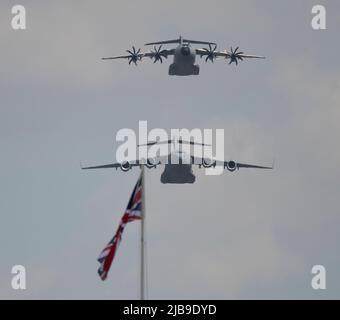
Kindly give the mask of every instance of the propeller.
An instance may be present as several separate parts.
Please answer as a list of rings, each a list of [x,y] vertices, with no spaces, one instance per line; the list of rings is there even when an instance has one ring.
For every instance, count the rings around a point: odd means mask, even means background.
[[[211,44],[209,44],[209,49],[207,48],[203,48],[207,53],[207,55],[205,60],[207,63],[209,59],[212,62],[214,62],[215,57],[216,59],[214,52],[215,54],[216,48],[217,50],[217,45],[213,46],[215,47],[213,49]]]
[[[141,49],[139,48],[136,52],[136,49],[133,45],[132,50],[132,51],[130,50],[126,50],[126,52],[130,54],[129,61],[129,65],[133,62],[137,67],[137,62],[141,60],[141,56],[140,53]]]
[[[162,49],[162,45],[161,45],[157,48],[158,47],[154,46],[154,51],[151,51],[153,55],[154,61],[155,64],[158,61],[160,61],[160,63],[163,63],[163,59],[162,58],[168,59],[167,58],[168,56],[164,53],[165,52],[160,49]]]
[[[230,53],[228,53],[230,60],[229,64],[232,64],[234,61],[237,66],[238,64],[238,60],[243,61],[243,57],[241,56],[245,53],[243,52],[238,52],[239,47],[236,47],[235,51],[231,46],[231,50]]]

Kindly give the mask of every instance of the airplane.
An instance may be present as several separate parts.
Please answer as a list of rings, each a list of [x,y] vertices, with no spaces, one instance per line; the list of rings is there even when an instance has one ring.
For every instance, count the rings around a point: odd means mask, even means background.
[[[134,167],[141,167],[144,165],[147,169],[155,168],[159,165],[166,165],[160,179],[162,184],[192,184],[197,180],[192,169],[192,165],[198,165],[199,168],[213,168],[217,166],[221,166],[231,172],[234,172],[242,168],[265,169],[274,169],[274,164],[270,167],[239,163],[232,160],[228,161],[223,161],[201,157],[202,158],[195,157],[174,147],[174,151],[165,156],[161,156],[157,158],[152,158],[130,161],[125,161],[121,163],[117,163],[94,166],[81,167],[82,170],[113,168],[117,170],[119,167],[124,173],[130,170]],[[173,143],[176,147],[176,142],[178,145],[187,144],[191,145],[210,146],[201,143],[197,143],[192,141],[175,140],[164,141],[150,142],[144,145],[139,145],[139,147],[144,146],[151,146],[157,144],[168,144]]]
[[[195,64],[196,60],[196,56],[200,56],[201,58],[205,58],[205,62],[211,61],[212,63],[217,58],[224,58],[229,60],[229,65],[234,63],[238,66],[239,61],[243,61],[243,59],[252,58],[263,59],[266,57],[253,55],[247,55],[239,51],[239,47],[234,49],[231,47],[229,53],[227,50],[221,51],[216,51],[217,47],[216,43],[211,42],[183,39],[180,35],[179,39],[155,42],[146,43],[145,46],[154,46],[154,48],[148,52],[142,53],[140,47],[137,51],[133,45],[132,50],[126,50],[128,55],[110,57],[102,58],[102,60],[127,59],[129,64],[134,63],[135,65],[145,57],[148,57],[154,60],[154,63],[158,62],[163,63],[163,59],[167,59],[169,56],[173,56],[173,62],[169,67],[168,75],[185,76],[198,75],[200,70],[199,64]],[[161,49],[164,44],[178,44],[177,48],[169,49]],[[197,49],[192,48],[192,44],[208,45],[208,47]]]

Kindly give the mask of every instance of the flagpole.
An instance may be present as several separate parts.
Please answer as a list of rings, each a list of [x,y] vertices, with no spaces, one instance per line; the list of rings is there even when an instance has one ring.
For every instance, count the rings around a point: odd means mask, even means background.
[[[140,298],[141,300],[145,300],[145,236],[144,238],[145,232],[145,167],[146,166],[142,165],[141,170],[142,170],[141,175],[142,173],[142,196],[141,217],[141,267],[140,272],[141,270],[140,279]]]

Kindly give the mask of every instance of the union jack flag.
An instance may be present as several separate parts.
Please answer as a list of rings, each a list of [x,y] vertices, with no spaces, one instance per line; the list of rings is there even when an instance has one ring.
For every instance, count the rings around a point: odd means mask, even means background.
[[[100,264],[98,271],[99,276],[103,281],[107,278],[110,267],[115,256],[117,250],[122,239],[122,235],[126,224],[133,221],[142,219],[142,178],[142,174],[141,174],[136,184],[124,214],[121,220],[115,235],[114,236],[101,253],[98,259],[97,259]]]

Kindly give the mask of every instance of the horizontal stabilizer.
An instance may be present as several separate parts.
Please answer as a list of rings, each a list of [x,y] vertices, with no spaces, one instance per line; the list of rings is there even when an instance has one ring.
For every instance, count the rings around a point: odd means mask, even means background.
[[[199,41],[195,40],[191,40],[183,39],[183,42],[186,43],[198,44],[207,45],[217,45],[217,44],[213,42]]]
[[[180,139],[179,140],[175,140],[159,141],[150,142],[146,144],[137,145],[139,146],[137,147],[146,146],[150,146],[158,144],[170,144],[176,142],[180,144],[196,145],[205,146],[212,146],[210,145],[201,143],[197,143],[193,141],[184,141]]]
[[[156,45],[167,44],[171,44],[180,43],[180,39],[176,39],[174,40],[169,40],[163,41],[153,42],[147,43],[144,45]]]
[[[190,43],[194,44],[209,45],[215,45],[217,44],[212,42],[200,41],[194,40],[184,39],[181,37],[178,38],[178,39],[162,41],[146,43],[145,45],[157,45],[168,44],[172,44],[179,43],[177,44],[184,43],[188,44]]]

